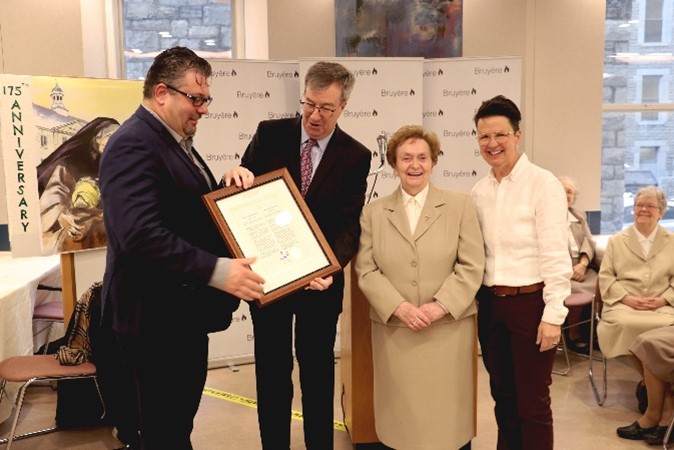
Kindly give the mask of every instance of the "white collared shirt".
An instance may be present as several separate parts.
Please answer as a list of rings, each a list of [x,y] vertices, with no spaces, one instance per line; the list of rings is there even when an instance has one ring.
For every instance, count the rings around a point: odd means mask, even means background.
[[[649,257],[648,256],[658,230],[658,227],[655,228],[651,234],[647,237],[640,233],[638,229],[634,227],[635,232],[639,243],[642,249],[645,258]]]
[[[529,162],[526,154],[522,154],[510,174],[498,182],[492,171],[472,188],[471,195],[475,203],[485,242],[486,262],[483,284],[488,285],[525,286],[543,281],[545,285],[543,296],[546,305],[543,314],[542,321],[560,326],[568,313],[563,301],[570,295],[570,279],[572,275],[572,266],[568,248],[568,228],[566,195],[560,182],[552,173]]]
[[[415,196],[411,196],[401,188],[401,192],[403,204],[405,207],[411,232],[412,236],[415,231],[421,211],[426,201],[429,189],[429,183]]]

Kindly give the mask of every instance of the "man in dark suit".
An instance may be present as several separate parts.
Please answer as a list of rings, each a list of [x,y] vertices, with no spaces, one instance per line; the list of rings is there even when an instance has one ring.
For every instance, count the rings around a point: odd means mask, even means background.
[[[208,333],[226,329],[241,299],[257,299],[262,295],[262,278],[248,267],[255,259],[230,259],[223,241],[201,197],[218,186],[216,181],[201,157],[191,147],[191,139],[197,129],[197,121],[208,112],[210,64],[187,48],[177,47],[159,53],[148,72],[144,83],[142,104],[109,140],[100,164],[100,183],[103,199],[108,248],[102,295],[103,323],[112,329],[120,345],[122,359],[132,378],[134,404],[139,418],[140,449],[192,449],[190,436],[206,378],[208,349]],[[166,376],[170,378],[173,388],[167,392],[164,388]]]
[[[306,75],[301,118],[262,121],[246,150],[240,167],[228,170],[225,176],[225,184],[235,182],[238,186],[249,187],[254,176],[287,166],[295,183],[303,189],[306,202],[342,267],[348,264],[357,251],[360,231],[359,217],[364,201],[371,158],[369,150],[338,127],[337,122],[346,105],[355,82],[355,76],[339,63],[318,62],[310,67]],[[300,372],[305,443],[308,450],[328,450],[333,448],[334,349],[338,317],[342,310],[344,277],[341,271],[333,276],[315,279],[304,289],[263,307],[250,303],[254,329],[258,418],[263,449],[290,449],[291,404],[293,393],[291,374],[293,369],[293,320],[295,337],[294,346]],[[303,185],[301,148],[312,154],[305,167],[307,178]]]

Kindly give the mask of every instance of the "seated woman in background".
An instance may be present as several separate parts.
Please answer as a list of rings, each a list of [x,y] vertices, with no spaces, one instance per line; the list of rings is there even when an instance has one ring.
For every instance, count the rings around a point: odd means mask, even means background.
[[[634,200],[634,225],[613,235],[609,240],[599,272],[599,285],[603,302],[602,318],[597,328],[597,336],[601,351],[607,358],[628,355],[636,369],[643,375],[643,369],[636,357],[628,351],[637,336],[646,331],[674,324],[674,262],[674,234],[659,226],[658,221],[662,218],[667,205],[664,192],[652,185],[638,190]]]
[[[594,258],[596,245],[586,220],[585,212],[573,208],[578,193],[578,189],[575,181],[568,177],[559,177],[567,195],[569,229],[568,230],[569,251],[572,260],[573,272],[571,280],[571,293],[586,293],[593,295],[596,288],[597,272],[590,266]],[[572,351],[588,354],[589,350],[589,345],[587,337],[583,337],[578,326],[568,328],[567,345]],[[589,316],[590,305],[584,306],[569,307],[567,318],[567,323],[579,323],[584,315]]]
[[[617,433],[620,437],[628,439],[642,439],[650,445],[657,445],[662,444],[668,427],[674,414],[674,399],[671,385],[674,381],[674,327],[664,327],[645,332],[635,338],[630,350],[642,368],[648,396],[648,405],[644,414],[632,424],[627,426],[618,428]],[[674,433],[671,433],[668,443],[674,442]]]

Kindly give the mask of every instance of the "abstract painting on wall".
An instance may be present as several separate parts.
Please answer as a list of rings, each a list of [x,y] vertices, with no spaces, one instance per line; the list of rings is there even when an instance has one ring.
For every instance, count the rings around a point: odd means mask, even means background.
[[[336,55],[344,57],[349,56],[392,56],[438,58],[462,56],[462,0],[335,0]]]

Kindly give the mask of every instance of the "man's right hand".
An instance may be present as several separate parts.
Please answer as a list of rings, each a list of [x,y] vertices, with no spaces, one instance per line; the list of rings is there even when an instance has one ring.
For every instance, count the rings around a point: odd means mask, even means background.
[[[242,187],[245,189],[249,188],[253,183],[254,179],[254,175],[251,171],[244,167],[240,166],[231,168],[226,171],[222,178],[226,187],[228,187],[232,184],[232,180],[236,185],[238,187]]]
[[[223,290],[243,300],[251,300],[260,299],[263,295],[263,290],[262,286],[264,279],[250,268],[250,264],[252,264],[257,258],[242,258],[238,259],[232,259],[228,276],[224,286]]]

